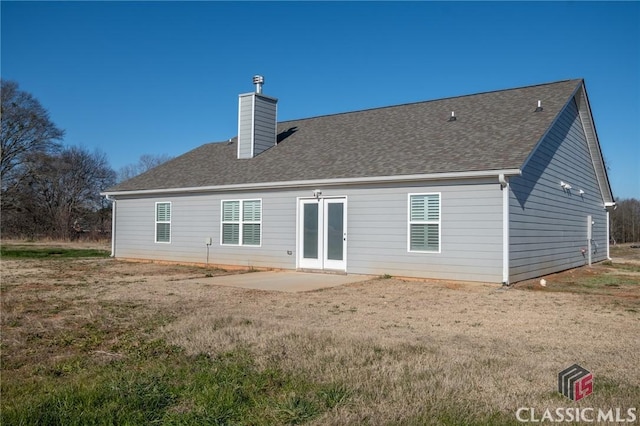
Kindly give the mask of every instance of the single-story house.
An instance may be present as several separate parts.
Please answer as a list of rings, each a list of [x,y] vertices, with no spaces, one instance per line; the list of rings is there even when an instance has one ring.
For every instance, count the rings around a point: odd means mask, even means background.
[[[276,119],[277,99],[262,94],[262,77],[255,76],[256,91],[239,95],[238,136],[228,141],[204,145],[103,192],[113,203],[112,255],[118,258],[140,259],[278,269],[336,271],[346,273],[510,283],[608,259],[608,210],[615,205],[583,79],[579,79],[281,122]]]

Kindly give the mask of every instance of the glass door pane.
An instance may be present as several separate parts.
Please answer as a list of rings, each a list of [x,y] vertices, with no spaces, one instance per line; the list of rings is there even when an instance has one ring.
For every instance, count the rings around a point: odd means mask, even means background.
[[[344,204],[341,202],[328,202],[327,235],[327,259],[332,260],[343,260],[344,243],[344,225],[343,221],[344,213]]]
[[[318,203],[305,203],[303,210],[303,222],[304,226],[303,233],[303,258],[308,259],[318,259],[318,233],[319,229],[318,212]]]

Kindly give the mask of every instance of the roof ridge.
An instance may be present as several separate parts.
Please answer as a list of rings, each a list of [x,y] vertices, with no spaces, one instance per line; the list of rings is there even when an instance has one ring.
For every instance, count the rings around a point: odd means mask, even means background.
[[[402,107],[440,101],[456,99],[474,96],[492,94],[490,93],[508,92],[508,91],[525,89],[556,84],[564,83],[573,81],[577,82],[585,80],[582,78],[574,78],[544,83],[534,84],[504,89],[489,90],[487,91],[447,97],[420,101],[403,103],[399,104],[376,107],[362,109],[329,114],[323,114],[315,116],[293,119],[282,121],[278,121],[277,124],[284,124],[290,122],[297,122],[321,118],[337,116],[365,112]]]

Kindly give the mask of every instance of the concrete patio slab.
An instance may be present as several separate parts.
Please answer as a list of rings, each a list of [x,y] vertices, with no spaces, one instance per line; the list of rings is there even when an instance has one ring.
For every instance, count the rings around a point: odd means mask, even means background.
[[[323,273],[316,273],[289,271],[266,271],[213,277],[208,279],[207,283],[216,285],[233,287],[271,291],[290,292],[301,292],[310,291],[338,286],[349,283],[365,281],[373,278],[373,276],[365,275],[346,275]]]

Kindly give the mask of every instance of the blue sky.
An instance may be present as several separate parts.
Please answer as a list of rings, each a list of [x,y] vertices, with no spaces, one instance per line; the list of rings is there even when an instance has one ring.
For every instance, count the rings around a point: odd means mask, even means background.
[[[1,2],[1,70],[2,78],[14,80],[40,100],[58,126],[66,131],[64,143],[103,150],[115,170],[134,162],[143,154],[179,155],[207,142],[228,140],[237,133],[237,94],[253,91],[252,75],[265,75],[264,93],[278,98],[279,121],[440,98],[576,78],[584,78],[615,198],[640,198],[640,2],[157,2]]]

